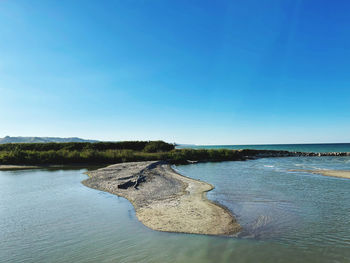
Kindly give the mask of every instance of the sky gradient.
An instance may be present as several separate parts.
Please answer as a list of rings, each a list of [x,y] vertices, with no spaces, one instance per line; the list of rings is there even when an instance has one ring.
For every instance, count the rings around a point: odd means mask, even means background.
[[[203,144],[248,144],[350,142],[350,1],[289,0],[181,1],[102,1],[39,1],[0,0],[0,136],[40,136],[79,137],[104,140],[146,140],[161,139],[169,142]]]

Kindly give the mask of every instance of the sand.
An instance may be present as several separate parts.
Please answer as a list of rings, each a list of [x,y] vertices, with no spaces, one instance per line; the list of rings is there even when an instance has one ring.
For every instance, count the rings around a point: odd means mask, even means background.
[[[350,171],[346,170],[305,170],[300,169],[296,170],[290,170],[288,171],[306,172],[316,174],[320,174],[324,176],[328,176],[341,178],[345,178],[350,179]]]
[[[17,165],[0,165],[0,170],[13,170],[28,169],[35,169],[40,167],[38,166],[33,166]]]
[[[160,231],[215,235],[231,235],[240,231],[241,227],[236,221],[233,215],[225,207],[210,201],[206,197],[206,192],[212,190],[213,186],[205,182],[195,180],[181,175],[175,172],[168,163],[151,161],[153,162],[144,162],[124,163],[112,165],[95,171],[88,172],[89,178],[82,183],[89,187],[121,196],[129,200],[133,205],[135,209],[137,218],[146,226],[152,229]],[[141,182],[137,189],[132,186],[127,189],[119,189],[118,185],[140,177],[145,178],[145,182]]]

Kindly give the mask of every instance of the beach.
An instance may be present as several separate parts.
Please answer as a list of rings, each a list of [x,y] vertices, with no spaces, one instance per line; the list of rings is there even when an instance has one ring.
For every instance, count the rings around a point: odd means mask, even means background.
[[[205,194],[215,187],[205,182],[189,178],[176,173],[166,162],[150,161],[148,162],[139,162],[115,164],[95,171],[88,172],[89,178],[81,183],[87,186],[96,189],[114,194],[128,199],[133,205],[135,209],[137,218],[146,226],[154,230],[169,232],[215,235],[233,235],[242,229],[228,209],[207,199]],[[135,188],[135,181],[139,181],[138,182]],[[119,187],[127,187],[125,190]]]

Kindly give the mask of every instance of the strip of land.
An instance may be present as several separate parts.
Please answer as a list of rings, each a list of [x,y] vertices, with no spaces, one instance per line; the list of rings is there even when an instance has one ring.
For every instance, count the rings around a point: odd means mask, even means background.
[[[348,170],[314,170],[309,170],[295,169],[289,171],[302,172],[306,172],[316,174],[320,174],[324,176],[328,176],[341,178],[345,178],[350,179],[350,171]]]
[[[121,196],[129,200],[133,205],[135,209],[137,218],[145,225],[150,228],[156,230],[170,232],[177,232],[198,234],[219,235],[231,235],[240,231],[241,227],[236,221],[232,214],[224,207],[210,201],[206,197],[206,192],[212,190],[213,186],[205,182],[195,180],[181,175],[172,170],[168,163],[157,161],[149,161],[145,162],[137,162],[116,164],[87,173],[90,177],[82,183],[89,187]]]
[[[14,170],[29,169],[34,169],[39,168],[39,166],[35,166],[21,165],[0,165],[0,170]]]
[[[99,167],[101,167],[101,165],[97,166],[98,165],[82,164],[71,164],[69,165],[0,165],[0,171],[3,170],[3,171],[16,170],[36,169],[87,169],[85,168],[91,169],[95,169]]]

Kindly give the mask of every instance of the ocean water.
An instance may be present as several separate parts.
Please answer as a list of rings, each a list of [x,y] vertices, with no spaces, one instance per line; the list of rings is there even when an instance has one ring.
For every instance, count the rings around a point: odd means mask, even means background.
[[[330,143],[328,144],[282,144],[260,145],[180,145],[176,147],[180,149],[182,148],[203,149],[247,149],[268,150],[279,150],[303,152],[313,152],[317,153],[336,152],[350,152],[350,143]]]
[[[226,205],[235,215],[244,230],[235,237],[225,237],[157,232],[149,229],[141,224],[137,219],[132,205],[125,199],[103,192],[85,187],[80,181],[88,177],[82,173],[87,170],[40,170],[0,171],[0,262],[132,262],[209,262],[350,262],[350,180],[323,176],[301,172],[290,172],[289,169],[350,169],[350,157],[290,157],[288,158],[268,158],[245,161],[195,164],[173,167],[184,175],[206,181],[215,185],[215,189],[208,193],[208,198]]]

